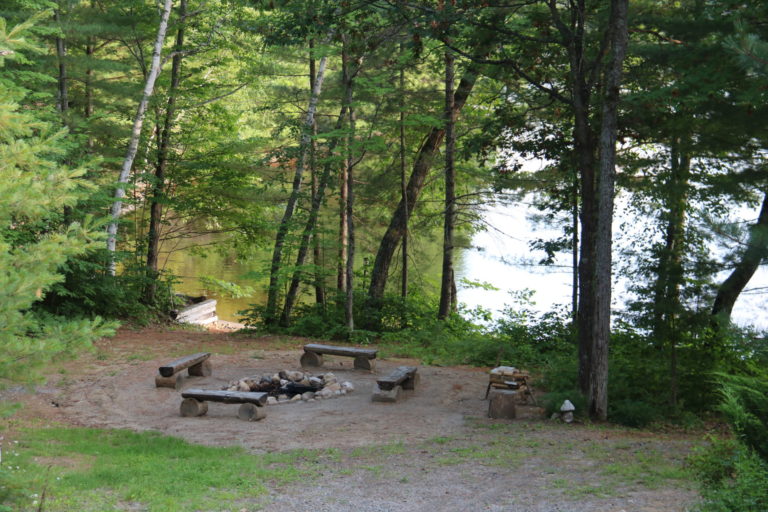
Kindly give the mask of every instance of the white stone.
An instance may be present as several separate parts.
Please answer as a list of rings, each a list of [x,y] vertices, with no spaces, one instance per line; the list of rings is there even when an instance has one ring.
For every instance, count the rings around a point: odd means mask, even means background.
[[[575,406],[569,401],[571,400],[565,400],[562,405],[560,409],[561,412],[571,412],[575,411]]]
[[[355,388],[353,384],[349,381],[345,381],[341,383],[341,388],[347,392],[353,392]]]
[[[314,392],[309,391],[304,393],[301,396],[302,400],[309,400],[313,398],[314,398],[315,394]]]
[[[302,399],[302,395],[296,394],[298,395],[294,395],[290,400],[291,401],[301,401]]]
[[[573,412],[566,412],[562,414],[562,418],[563,422],[568,423],[572,423],[574,419],[574,417]]]
[[[278,402],[277,398],[273,396],[269,396],[267,399],[267,404],[270,405],[274,405],[278,403]]]

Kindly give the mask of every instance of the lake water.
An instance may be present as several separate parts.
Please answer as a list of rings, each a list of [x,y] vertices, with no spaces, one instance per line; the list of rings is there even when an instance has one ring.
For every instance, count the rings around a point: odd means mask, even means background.
[[[533,209],[525,200],[514,204],[498,204],[487,206],[483,216],[488,229],[474,234],[471,248],[461,250],[457,258],[456,266],[459,300],[470,307],[481,306],[495,313],[513,302],[512,293],[528,289],[534,292],[535,309],[544,312],[558,306],[569,306],[571,298],[571,279],[570,254],[559,255],[553,266],[542,266],[537,263],[545,254],[530,250],[530,240],[558,236],[560,228],[551,228],[535,223],[530,219]],[[218,299],[218,316],[224,320],[239,321],[237,312],[248,308],[253,303],[264,304],[266,282],[243,278],[250,272],[264,270],[267,263],[268,253],[251,261],[240,261],[232,255],[210,252],[206,254],[188,250],[179,250],[167,257],[167,268],[182,280],[175,289],[193,295],[207,295]],[[740,324],[768,328],[768,319],[765,313],[768,301],[768,268],[761,267],[737,302],[733,314],[734,321]],[[435,242],[432,247],[425,243],[418,258],[419,266],[413,270],[413,275],[428,287],[437,290],[441,255]],[[203,286],[198,279],[202,275],[255,287],[255,296],[243,299],[220,297]],[[622,203],[618,201],[614,231],[619,235],[629,229],[645,229],[641,222],[627,222],[627,214],[623,212]],[[625,282],[621,279],[614,279],[614,308],[620,308],[627,295]],[[490,283],[497,291],[462,285],[462,280]],[[196,243],[211,243],[214,239],[206,238]]]

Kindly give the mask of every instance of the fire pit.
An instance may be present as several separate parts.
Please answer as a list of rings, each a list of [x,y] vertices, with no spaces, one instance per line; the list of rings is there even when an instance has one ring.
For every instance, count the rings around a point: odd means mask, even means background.
[[[338,397],[354,391],[354,385],[348,381],[340,382],[334,374],[329,372],[315,377],[311,373],[291,370],[282,370],[275,374],[246,377],[229,383],[224,389],[229,391],[258,392],[265,392],[269,395],[267,401],[268,405],[302,401],[311,401]]]

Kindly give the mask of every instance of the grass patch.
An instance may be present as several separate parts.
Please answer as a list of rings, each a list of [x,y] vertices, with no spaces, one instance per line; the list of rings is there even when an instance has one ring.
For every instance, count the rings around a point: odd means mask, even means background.
[[[154,433],[137,433],[121,430],[51,428],[25,431],[14,457],[14,475],[0,484],[13,486],[7,494],[12,494],[21,510],[34,509],[44,490],[46,495],[45,510],[49,512],[78,510],[83,512],[119,509],[129,504],[138,504],[143,510],[168,512],[194,510],[226,511],[242,509],[242,500],[250,500],[266,492],[265,484],[281,484],[293,481],[312,472],[310,467],[320,462],[323,452],[306,450],[276,454],[252,455],[237,447],[222,448],[193,445],[183,440]]]

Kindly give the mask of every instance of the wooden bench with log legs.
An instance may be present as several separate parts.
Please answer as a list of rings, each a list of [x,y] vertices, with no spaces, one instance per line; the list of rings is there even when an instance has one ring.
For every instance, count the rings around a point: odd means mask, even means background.
[[[419,381],[419,375],[417,372],[417,367],[405,366],[400,366],[393,371],[387,376],[377,379],[377,388],[374,389],[372,400],[382,402],[394,402],[398,400],[402,390],[414,390]]]
[[[339,356],[354,357],[354,369],[370,370],[374,370],[374,360],[377,354],[377,350],[373,349],[368,349],[315,344],[309,344],[304,346],[304,353],[300,360],[301,367],[320,367],[323,363],[322,355],[325,354]]]
[[[155,378],[156,387],[164,387],[177,388],[181,382],[181,370],[188,369],[189,376],[210,376],[212,372],[212,366],[209,360],[211,354],[206,352],[194,354],[177,359],[159,367],[159,374]]]
[[[238,418],[248,421],[257,421],[266,417],[265,405],[267,401],[268,394],[264,392],[244,392],[192,389],[182,392],[182,401],[180,407],[180,416],[185,417],[203,416],[208,412],[208,401],[232,404],[242,404],[238,411]]]

